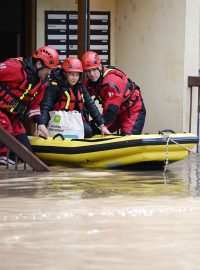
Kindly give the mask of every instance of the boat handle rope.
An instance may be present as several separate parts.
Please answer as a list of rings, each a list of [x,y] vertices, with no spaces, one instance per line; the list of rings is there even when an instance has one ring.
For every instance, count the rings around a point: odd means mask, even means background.
[[[60,133],[56,134],[53,138],[53,140],[57,138],[57,137],[61,137],[63,141],[64,140],[65,140],[64,136]]]
[[[173,143],[178,145],[182,148],[186,150],[190,153],[195,155],[196,156],[200,156],[200,153],[197,153],[195,152],[191,149],[182,145],[171,138],[169,134],[167,134],[163,131],[159,131],[159,134],[162,135],[163,135],[163,136],[166,140],[166,159],[164,163],[165,163],[164,170],[165,173],[167,169],[167,167],[169,164],[169,143],[170,141],[173,142]],[[170,130],[164,130],[168,132]]]
[[[168,132],[175,134],[176,132],[170,129],[165,129],[158,132],[160,134]]]

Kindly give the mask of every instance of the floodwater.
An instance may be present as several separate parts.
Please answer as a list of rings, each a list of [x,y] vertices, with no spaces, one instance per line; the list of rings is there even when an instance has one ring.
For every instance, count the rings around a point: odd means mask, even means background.
[[[31,172],[23,175],[13,173],[0,181],[0,269],[29,270],[35,269],[50,270],[66,269],[75,270],[105,270],[109,269],[122,270],[136,269],[168,270],[179,269],[187,270],[200,269],[200,157],[191,156],[183,161],[175,163],[169,166],[167,171],[152,171],[93,170],[72,168],[54,167],[52,173],[39,174]]]

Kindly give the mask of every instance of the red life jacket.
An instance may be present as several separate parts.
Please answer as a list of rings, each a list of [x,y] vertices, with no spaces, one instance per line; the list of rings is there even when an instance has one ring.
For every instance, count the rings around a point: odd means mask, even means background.
[[[27,106],[34,98],[37,94],[40,88],[41,84],[41,82],[37,83],[36,85],[32,85],[32,80],[30,79],[25,71],[25,65],[23,61],[23,58],[18,58],[7,60],[7,61],[12,64],[12,68],[16,68],[16,73],[15,78],[8,78],[10,79],[4,82],[3,79],[0,83],[0,108],[4,109],[8,111],[16,113],[20,113],[24,112]],[[17,74],[19,70],[19,76],[17,81]],[[8,71],[8,76],[9,74],[9,69]]]
[[[114,74],[114,75],[119,77],[126,83],[126,87],[125,87],[123,96],[125,100],[124,101],[133,94],[133,93],[136,89],[140,90],[139,86],[137,85],[128,78],[127,77],[124,72],[123,72],[115,67],[110,66],[108,67],[104,67],[103,77],[104,79],[107,75]],[[102,87],[109,85],[117,89],[118,93],[122,90],[118,89],[116,85],[107,83],[106,84],[102,84]]]
[[[76,110],[80,112],[82,112],[83,111],[84,103],[83,93],[82,93],[81,89],[78,89],[77,96],[79,98],[76,98],[72,89],[70,88],[69,88],[65,90],[67,91],[63,91],[62,93],[59,101],[55,103],[54,108],[56,110],[64,110],[69,111]]]
[[[140,88],[133,82],[120,70],[114,67],[110,66],[111,67],[103,67],[103,72],[101,80],[101,83],[97,84],[95,89],[93,86],[93,84],[89,79],[87,83],[88,90],[90,93],[90,94],[95,96],[96,98],[100,103],[100,104],[104,104],[105,101],[104,96],[101,90],[104,87],[109,86],[116,89],[117,93],[121,95],[123,95],[124,100],[123,103],[126,102],[127,99],[132,96],[135,91],[135,90],[139,90],[136,92],[140,92]],[[114,83],[105,83],[106,78],[108,75],[112,75],[120,77],[121,81],[122,79],[123,87],[119,89],[119,87]]]

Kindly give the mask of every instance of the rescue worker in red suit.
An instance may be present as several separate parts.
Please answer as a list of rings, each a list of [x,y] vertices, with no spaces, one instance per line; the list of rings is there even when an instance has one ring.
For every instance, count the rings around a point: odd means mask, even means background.
[[[43,100],[41,104],[41,117],[43,120],[43,125],[47,126],[50,119],[49,112],[53,110],[61,110],[70,111],[74,110],[79,111],[82,115],[84,127],[84,137],[92,137],[92,130],[88,122],[88,114],[90,114],[99,128],[102,135],[106,135],[111,134],[105,126],[104,124],[104,120],[101,114],[83,84],[80,80],[80,76],[83,71],[82,65],[81,61],[77,58],[73,57],[68,57],[63,61],[61,68],[56,69],[52,74],[52,85],[47,87],[45,91]]]
[[[87,51],[82,57],[83,70],[86,72],[87,77],[85,81],[85,85],[91,96],[95,97],[103,107],[103,111],[102,113],[104,118],[105,124],[111,132],[121,130],[121,135],[141,134],[144,125],[146,113],[145,107],[143,101],[139,87],[129,79],[127,77],[123,72],[118,69],[114,67],[106,67],[102,65],[102,61],[98,54],[92,51]],[[94,131],[98,133],[98,130]]]
[[[56,68],[59,62],[59,56],[57,52],[54,48],[47,46],[43,46],[34,53],[32,57],[25,58],[21,57],[7,60],[4,62],[0,63],[0,126],[5,129],[14,136],[24,145],[30,150],[32,150],[23,123],[25,113],[31,118],[36,124],[40,118],[40,107],[39,105],[42,99],[45,87],[50,76],[52,69]],[[7,148],[1,144],[0,147],[0,156],[7,154]],[[48,133],[46,128],[39,126],[38,132]]]

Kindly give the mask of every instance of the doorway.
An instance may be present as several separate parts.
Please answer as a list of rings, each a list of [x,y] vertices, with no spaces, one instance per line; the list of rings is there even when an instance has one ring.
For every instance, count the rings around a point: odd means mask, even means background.
[[[35,10],[36,0],[32,0],[28,1],[24,0],[8,0],[1,6],[0,13],[0,35],[1,39],[0,48],[0,62],[4,61],[8,58],[11,58],[21,56],[27,56],[32,53],[35,49],[35,44],[36,34],[35,27],[36,29],[35,22]]]

